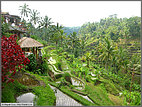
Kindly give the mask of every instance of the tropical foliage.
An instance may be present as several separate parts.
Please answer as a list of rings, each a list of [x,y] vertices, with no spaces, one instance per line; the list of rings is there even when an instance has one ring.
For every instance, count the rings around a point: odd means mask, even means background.
[[[21,63],[26,65],[30,60],[30,63],[26,66],[25,71],[29,72],[33,75],[41,76],[47,81],[44,83],[53,85],[58,88],[65,93],[69,95],[73,98],[85,105],[100,105],[98,106],[107,105],[133,105],[140,105],[140,98],[141,100],[140,91],[141,93],[140,78],[141,73],[140,70],[141,66],[140,62],[141,57],[140,52],[141,52],[140,47],[141,17],[117,18],[116,14],[112,15],[97,22],[90,23],[90,22],[84,24],[80,27],[69,28],[60,25],[59,23],[55,24],[49,16],[40,17],[40,13],[36,10],[29,9],[28,5],[24,4],[25,5],[20,7],[21,15],[23,18],[23,24],[27,27],[27,31],[32,38],[44,44],[44,48],[42,50],[43,55],[41,59],[41,63],[38,62],[33,54],[28,56],[29,60],[25,58],[21,50],[20,46],[16,44],[16,39],[12,36],[7,39],[4,35],[2,38],[2,78],[3,82],[18,70],[18,67],[22,67]],[[36,92],[40,99],[38,103],[40,105],[46,105],[48,101],[42,102],[42,98],[45,101],[47,96],[54,99],[49,105],[52,105],[55,100],[55,98],[48,95],[46,90],[42,87],[33,88]],[[73,92],[70,91],[76,91],[80,93],[87,93],[86,95],[92,100],[94,104],[91,103],[83,99]],[[80,85],[85,84],[81,87],[85,89],[81,90],[76,88],[71,81],[73,77],[80,82]],[[6,23],[2,23],[2,34],[6,34],[7,27]],[[41,98],[42,94],[42,89],[43,89],[46,95]],[[11,66],[8,68],[10,64],[15,66]],[[10,82],[14,80],[9,79]],[[46,89],[50,89],[47,86]]]

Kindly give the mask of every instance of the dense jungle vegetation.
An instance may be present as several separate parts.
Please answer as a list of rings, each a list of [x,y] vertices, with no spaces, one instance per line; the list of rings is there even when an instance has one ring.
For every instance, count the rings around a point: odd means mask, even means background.
[[[39,17],[40,13],[36,10],[32,10],[27,7],[29,6],[25,4],[25,5],[20,7],[22,21],[27,30],[30,35],[30,37],[38,41],[44,45],[42,52],[43,56],[42,57],[43,63],[41,64],[38,63],[33,54],[27,57],[31,62],[25,66],[27,67],[21,69],[23,72],[27,72],[45,82],[47,86],[45,91],[44,87],[43,90],[46,94],[45,95],[49,92],[50,94],[46,96],[51,98],[56,99],[54,94],[48,85],[50,84],[56,87],[73,98],[85,105],[97,105],[101,106],[106,105],[131,105],[133,106],[141,104],[141,89],[140,80],[141,70],[140,72],[141,64],[140,36],[141,28],[141,17],[118,18],[116,14],[112,15],[97,22],[90,23],[90,22],[84,24],[80,27],[73,27],[73,28],[61,26],[58,22],[55,26],[51,19],[47,16],[43,17]],[[75,88],[66,77],[73,77],[77,78],[85,84],[84,90],[76,90],[80,92],[86,93],[89,97],[94,103],[93,104],[89,102],[85,101],[81,101],[82,98],[78,97],[75,93],[68,89],[75,89]],[[40,105],[54,105],[53,101],[46,103],[43,101],[47,98],[41,94],[40,86],[32,88],[33,92],[42,97],[38,103]],[[7,88],[2,92],[2,102],[9,102],[12,100],[7,100],[5,94],[8,94],[8,91],[13,89],[14,90],[16,86],[14,85],[14,88]],[[7,36],[10,35],[7,31],[9,25],[6,23],[2,23],[2,34]],[[53,64],[57,69],[57,70],[47,62],[51,57],[57,62]],[[15,91],[10,91],[9,96],[12,96]],[[26,85],[22,86],[21,85],[17,85],[17,87],[24,87],[25,90]],[[61,81],[61,83],[56,83],[56,81]],[[70,71],[70,73],[64,72],[66,71]],[[53,75],[49,74],[53,71]],[[15,98],[12,98],[13,103]],[[16,84],[19,84],[16,80]],[[9,83],[11,87],[12,83]],[[54,68],[54,72],[53,70],[52,67]],[[5,87],[9,87],[8,85]]]

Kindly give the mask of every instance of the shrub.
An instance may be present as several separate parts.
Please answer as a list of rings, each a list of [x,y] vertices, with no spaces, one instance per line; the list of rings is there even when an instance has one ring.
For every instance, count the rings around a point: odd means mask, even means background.
[[[42,63],[40,63],[38,69],[40,69],[40,73],[43,74],[47,74],[47,73],[49,70],[48,65],[45,60],[46,59],[42,59]]]
[[[134,91],[135,90],[140,92],[141,91],[141,87],[140,84],[135,84],[135,82],[132,86],[132,91]]]
[[[60,47],[57,51],[58,55],[59,54],[63,52],[63,48]]]
[[[123,91],[123,94],[125,98],[124,98],[124,103],[125,103],[125,105],[127,105],[127,102],[131,103],[129,105],[135,106],[134,105],[140,105],[141,104],[141,93],[140,92],[137,92],[137,91],[131,92],[131,95],[129,91],[127,91],[127,90]],[[129,102],[130,101],[130,102]]]
[[[28,57],[30,61],[30,62],[27,66],[27,71],[28,69],[31,73],[32,72],[36,74],[43,75],[47,74],[48,70],[49,70],[48,65],[46,61],[47,60],[43,58],[38,61],[36,59],[35,55],[31,54],[28,56]]]
[[[62,63],[61,62],[57,62],[56,64],[58,69],[62,71],[62,66],[61,68]]]
[[[37,69],[37,65],[36,56],[35,58],[34,54],[30,54],[28,57],[28,58],[30,61],[31,62],[27,65],[27,69],[31,72],[34,72],[35,73]]]
[[[84,56],[82,56],[80,60],[83,62],[87,61],[86,60],[86,57]]]
[[[64,77],[71,77],[69,73],[67,72],[65,72],[64,75]]]
[[[30,61],[27,57],[26,59],[23,53],[21,48],[19,47],[21,46],[16,43],[17,38],[16,37],[18,36],[14,35],[9,36],[11,37],[7,37],[3,36],[1,39],[1,44],[2,48],[1,46],[2,54],[1,53],[2,61],[2,82],[6,82],[7,83],[12,82],[15,80],[11,78],[13,77],[11,76],[14,76],[16,72],[16,71],[20,71],[21,68],[24,68],[22,67],[30,62]]]
[[[104,83],[104,85],[108,93],[115,95],[119,95],[119,90],[115,87],[114,83],[108,80],[104,79],[100,81],[103,83]]]
[[[79,53],[77,49],[76,49],[74,53],[74,57],[77,58],[79,55]]]
[[[1,102],[5,103],[3,102],[8,103],[15,103],[16,102],[15,95],[19,95],[25,91],[26,91],[27,87],[21,84],[16,80],[12,83],[7,84],[9,85],[5,84],[5,88],[2,89],[2,95],[1,99],[2,97]]]

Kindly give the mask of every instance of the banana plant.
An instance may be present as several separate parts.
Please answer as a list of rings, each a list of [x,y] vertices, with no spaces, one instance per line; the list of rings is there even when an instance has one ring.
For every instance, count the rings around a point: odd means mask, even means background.
[[[137,70],[138,71],[140,72],[141,65],[140,62],[140,56],[138,54],[134,54],[131,59],[128,65],[129,69],[131,73],[131,78],[130,91],[130,95],[131,97],[132,85],[133,87],[134,76]],[[129,99],[129,104],[130,102],[130,97]]]
[[[119,70],[120,68],[123,72],[127,73],[128,68],[127,64],[129,63],[128,56],[127,52],[128,54],[127,49],[122,49],[124,48],[120,47],[117,52],[117,65]]]
[[[87,66],[89,69],[90,62],[92,57],[90,52],[88,52],[84,55],[86,56]]]
[[[85,36],[87,37],[83,37],[78,41],[80,41],[80,45],[82,53],[81,53],[83,56],[84,50],[85,49],[91,45],[92,44],[98,41],[99,40],[94,38],[96,37],[91,37],[91,35],[89,34],[87,35]]]

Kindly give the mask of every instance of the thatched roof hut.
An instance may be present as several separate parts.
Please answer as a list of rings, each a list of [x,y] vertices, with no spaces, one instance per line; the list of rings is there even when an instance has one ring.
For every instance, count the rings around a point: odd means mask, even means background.
[[[42,55],[41,52],[40,47],[43,47],[43,45],[37,41],[29,37],[24,37],[22,38],[18,41],[18,42],[23,51],[24,51],[24,52],[26,56],[26,51],[28,53],[32,53],[36,55],[36,58],[38,58],[38,56],[37,52],[38,52],[40,57]],[[32,49],[34,51],[31,51],[31,47]],[[29,50],[26,50],[27,49]]]
[[[18,42],[21,47],[21,48],[25,48],[38,47],[43,47],[43,45],[37,41],[31,38],[27,37],[22,37],[24,38],[21,38]]]

